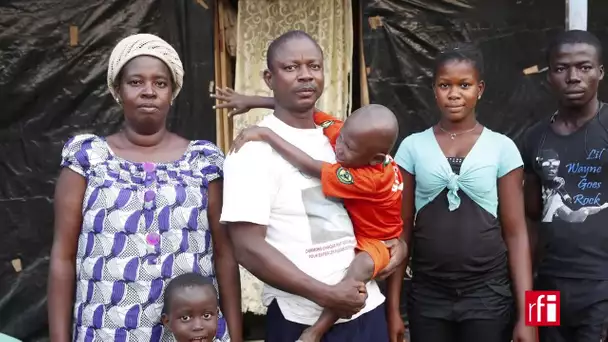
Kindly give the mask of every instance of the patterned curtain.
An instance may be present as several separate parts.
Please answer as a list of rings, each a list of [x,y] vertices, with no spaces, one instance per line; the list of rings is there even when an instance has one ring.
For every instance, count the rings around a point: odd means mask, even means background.
[[[304,31],[315,38],[324,51],[325,87],[323,95],[317,103],[317,108],[344,119],[349,112],[351,97],[351,71],[353,47],[352,7],[351,0],[240,0],[238,11],[237,51],[234,89],[238,92],[251,95],[271,96],[271,92],[262,79],[263,72],[266,67],[266,50],[271,41],[287,31],[296,29]],[[237,134],[242,129],[258,122],[270,111],[259,108],[241,116],[235,117],[233,134]]]
[[[317,104],[317,108],[343,119],[349,114],[351,98],[351,73],[353,46],[353,33],[351,0],[239,0],[237,27],[237,45],[234,90],[249,95],[272,96],[271,92],[263,81],[262,75],[266,65],[266,51],[271,41],[287,31],[296,29],[305,31],[316,39],[324,52],[325,86],[324,92]],[[267,309],[261,304],[262,283],[241,267],[242,296],[243,312],[250,312],[264,315]],[[241,129],[257,123],[272,111],[264,109],[256,109],[234,119],[233,134],[237,134]]]

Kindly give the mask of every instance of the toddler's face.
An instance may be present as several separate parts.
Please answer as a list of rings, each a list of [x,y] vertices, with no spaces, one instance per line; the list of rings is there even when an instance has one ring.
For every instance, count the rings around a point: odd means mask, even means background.
[[[178,342],[212,342],[216,334],[218,321],[218,303],[214,289],[210,286],[191,286],[182,288],[176,291],[171,299],[170,312],[163,316],[163,324],[170,329]]]

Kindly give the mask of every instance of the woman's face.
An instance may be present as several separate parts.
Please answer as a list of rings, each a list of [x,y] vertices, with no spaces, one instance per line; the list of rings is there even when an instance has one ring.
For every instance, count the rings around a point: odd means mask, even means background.
[[[474,115],[476,104],[484,89],[484,83],[480,79],[480,75],[472,62],[464,60],[452,60],[446,62],[437,69],[437,73],[435,78],[434,91],[437,100],[437,104],[442,113],[443,117],[450,121],[461,121],[471,115]]]
[[[166,64],[159,59],[149,56],[141,56],[135,58],[130,61],[122,68],[118,85],[118,92],[125,117],[126,122],[132,129],[141,134],[153,134],[165,127],[167,115],[171,104],[172,96],[172,81],[171,74]]]

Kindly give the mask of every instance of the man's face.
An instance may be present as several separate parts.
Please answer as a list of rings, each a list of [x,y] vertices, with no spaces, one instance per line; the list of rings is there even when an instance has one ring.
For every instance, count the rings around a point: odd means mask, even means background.
[[[556,48],[552,53],[550,57],[550,63],[548,75],[548,80],[559,97],[560,102],[563,106],[570,107],[580,107],[596,97],[599,81],[602,80],[604,73],[603,66],[599,59],[598,52],[594,46],[584,43],[576,43],[572,44],[564,44]]]
[[[551,180],[555,179],[556,176],[557,178],[558,170],[560,165],[560,161],[556,159],[548,159],[543,161],[541,165],[543,173],[547,178],[547,180]]]
[[[280,106],[288,110],[299,112],[304,112],[314,108],[316,102],[323,92],[324,85],[323,62],[323,57],[322,53],[316,44],[308,38],[302,37],[296,37],[286,42],[275,51],[275,55],[270,69],[265,72],[264,77],[267,84],[273,91],[275,100]]]

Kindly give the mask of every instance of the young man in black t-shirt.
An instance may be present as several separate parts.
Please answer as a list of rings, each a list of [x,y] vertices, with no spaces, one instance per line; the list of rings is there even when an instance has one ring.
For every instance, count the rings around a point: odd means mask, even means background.
[[[549,46],[547,52],[549,66],[548,80],[559,99],[558,111],[548,120],[544,120],[531,128],[524,137],[521,150],[526,173],[525,190],[527,216],[536,223],[530,228],[538,228],[538,247],[541,257],[537,270],[538,277],[535,286],[537,290],[561,290],[561,326],[540,328],[540,342],[594,342],[600,340],[603,322],[608,315],[608,106],[597,99],[598,85],[604,75],[601,44],[595,36],[585,31],[568,31],[559,35]]]

